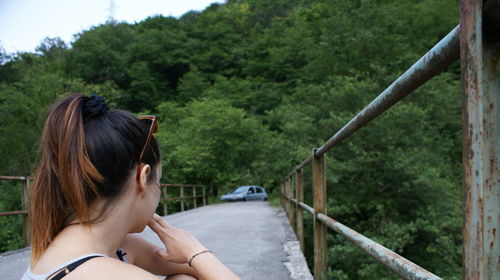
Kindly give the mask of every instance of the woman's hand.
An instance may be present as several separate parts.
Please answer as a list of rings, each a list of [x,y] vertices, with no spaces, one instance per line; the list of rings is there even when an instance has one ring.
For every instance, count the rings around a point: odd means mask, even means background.
[[[160,238],[165,245],[166,249],[158,248],[154,249],[155,253],[162,257],[165,261],[176,263],[186,263],[190,260],[192,256],[207,249],[189,232],[169,226],[163,218],[156,214],[155,213],[148,225]],[[217,280],[221,279],[230,280],[240,280],[240,278],[231,271],[212,254],[202,254],[195,258],[192,266],[199,279],[212,280]]]
[[[155,253],[161,256],[167,261],[175,263],[187,263],[193,255],[205,250],[206,249],[190,232],[169,226],[163,218],[156,214],[155,213],[148,225],[159,237],[165,245],[166,249],[160,248],[155,248]]]

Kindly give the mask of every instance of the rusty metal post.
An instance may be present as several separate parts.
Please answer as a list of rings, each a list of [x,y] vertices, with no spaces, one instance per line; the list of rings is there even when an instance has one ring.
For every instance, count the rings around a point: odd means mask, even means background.
[[[287,216],[288,219],[288,213],[287,209],[288,205],[286,196],[287,194],[287,180],[286,177],[283,183],[283,208]]]
[[[206,197],[206,188],[204,185],[202,188],[203,202],[203,206],[205,206],[207,201],[205,200],[207,200]]]
[[[302,252],[304,252],[304,231],[303,216],[303,212],[302,208],[297,205],[296,210],[296,233]],[[304,198],[303,187],[303,176],[302,169],[297,169],[296,172],[295,178],[296,188],[295,190],[297,202],[303,202]]]
[[[23,181],[22,198],[22,207],[24,211],[28,211],[29,207],[29,202],[28,200],[30,188],[30,177],[26,176],[24,183]],[[29,218],[31,218],[27,215],[23,215],[23,222],[24,230],[23,228],[24,234],[25,244],[26,246],[30,246],[31,239],[30,228],[30,223]]]
[[[197,208],[197,203],[196,190],[196,186],[193,186],[193,208]]]
[[[326,178],[325,155],[316,156],[315,154],[317,149],[313,149],[313,206],[315,212],[314,219],[314,280],[326,280],[327,272],[327,246],[326,237],[327,229],[326,225],[319,220],[317,216],[320,213],[327,215],[326,202]]]
[[[184,211],[184,187],[182,186],[180,186],[180,201],[181,211]]]
[[[295,217],[296,210],[296,206],[294,202],[290,198],[290,224],[294,232],[296,233],[296,215]],[[294,188],[295,184],[294,183],[295,179],[293,175],[291,176],[290,177],[289,195],[291,198],[295,198],[295,192]]]
[[[290,176],[287,181],[287,193],[288,201],[287,199],[288,204],[288,208],[289,222],[291,226],[292,216],[292,211],[293,207],[291,199],[291,192],[292,180]]]
[[[168,203],[167,198],[167,186],[164,186],[163,191],[162,189],[163,193],[163,214],[166,215],[168,214],[167,203]]]
[[[288,221],[290,220],[289,207],[289,198],[288,200],[289,193],[289,189],[288,191],[289,185],[289,179],[287,178],[286,177],[284,186],[285,200],[285,209],[287,216]]]
[[[285,210],[284,197],[283,198],[284,192],[284,184],[282,181],[280,184],[280,200],[281,206],[283,209],[284,210]]]
[[[288,177],[287,182],[287,198],[288,196],[287,203],[287,210],[288,214],[289,222],[290,223],[292,219],[292,209],[291,192],[291,177]]]
[[[500,239],[495,235],[500,235],[500,83],[500,50],[499,39],[494,37],[498,35],[498,29],[494,31],[493,24],[498,25],[498,12],[500,8],[500,1],[494,0],[486,2],[487,7],[483,7],[483,1],[461,0],[461,47],[462,99],[464,193],[463,256],[463,279],[500,279]],[[486,17],[487,13],[493,13],[493,18]]]
[[[288,193],[288,178],[286,178],[284,183],[283,184],[283,193],[285,196],[283,198],[283,202],[285,206],[284,209],[285,209],[286,217],[289,221],[290,220],[290,216],[288,214],[288,197],[287,199]]]

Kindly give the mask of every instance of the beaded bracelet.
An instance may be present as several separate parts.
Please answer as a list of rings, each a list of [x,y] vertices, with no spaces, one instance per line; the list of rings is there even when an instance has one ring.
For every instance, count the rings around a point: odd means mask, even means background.
[[[199,255],[206,253],[212,253],[212,252],[208,250],[205,250],[203,251],[193,255],[190,259],[188,263],[191,268],[192,266],[192,264],[191,264],[194,258]]]

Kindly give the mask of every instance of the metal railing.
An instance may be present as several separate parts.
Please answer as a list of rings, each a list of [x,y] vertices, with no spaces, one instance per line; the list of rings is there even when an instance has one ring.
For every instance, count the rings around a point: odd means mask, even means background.
[[[20,200],[21,202],[21,210],[17,210],[11,211],[0,212],[0,217],[5,216],[12,216],[23,215],[23,232],[25,243],[25,245],[28,245],[30,240],[29,234],[27,230],[28,226],[28,216],[27,218],[28,210],[28,192],[29,188],[32,178],[25,176],[0,176],[0,180],[18,181],[23,183]]]
[[[280,184],[282,206],[285,210],[289,220],[297,235],[302,249],[304,251],[304,227],[303,214],[304,210],[313,215],[314,247],[314,275],[317,280],[327,280],[327,245],[326,238],[328,227],[347,239],[404,279],[442,279],[437,276],[328,216],[326,212],[326,180],[325,153],[337,145],[433,77],[445,69],[460,57],[463,107],[462,111],[464,187],[463,264],[463,279],[500,279],[500,243],[496,233],[500,228],[500,55],[500,43],[497,34],[498,30],[485,24],[489,24],[499,27],[500,17],[500,0],[488,0],[488,7],[483,7],[483,1],[461,0],[461,24],[455,28],[326,142],[289,173]],[[303,168],[312,163],[313,207],[304,203],[303,180]]]

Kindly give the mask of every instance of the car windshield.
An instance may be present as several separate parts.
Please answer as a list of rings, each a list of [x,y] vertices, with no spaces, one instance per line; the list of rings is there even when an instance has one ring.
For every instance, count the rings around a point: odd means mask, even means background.
[[[232,193],[236,194],[238,193],[242,193],[246,192],[247,187],[239,187],[235,189]]]

